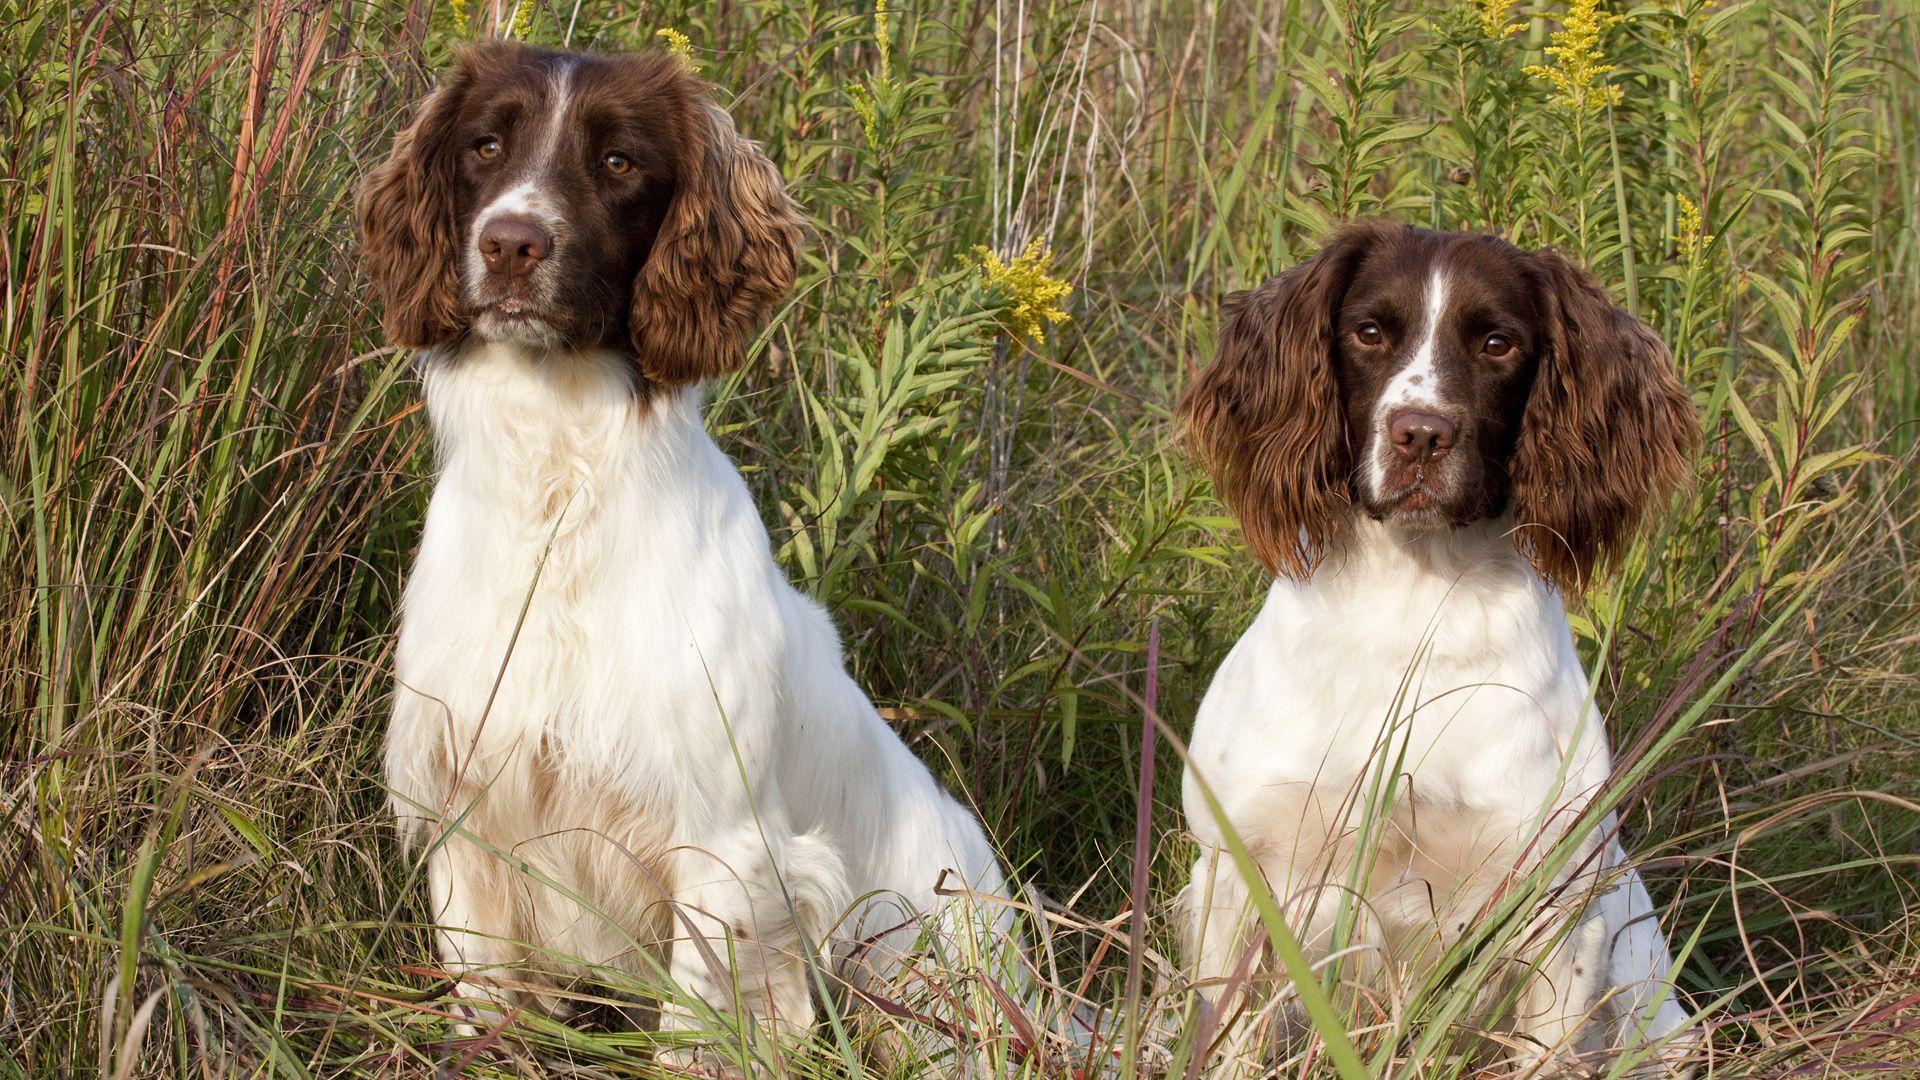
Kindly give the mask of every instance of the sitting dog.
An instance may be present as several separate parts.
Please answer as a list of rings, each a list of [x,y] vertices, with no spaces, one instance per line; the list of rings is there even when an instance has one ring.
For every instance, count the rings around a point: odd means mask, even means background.
[[[775,169],[675,56],[589,56],[489,43],[467,50],[364,184],[358,208],[364,251],[393,343],[418,348],[439,467],[419,554],[406,584],[385,773],[405,837],[424,852],[440,952],[476,1022],[599,969],[648,975],[659,961],[686,995],[662,1006],[662,1026],[685,1029],[703,1020],[695,999],[770,1027],[814,1021],[810,952],[831,934],[837,973],[859,987],[900,973],[930,922],[952,928],[957,894],[1001,892],[1003,871],[980,825],[891,731],[849,676],[829,617],[783,578],[744,481],[701,424],[702,382],[738,368],[757,329],[793,282],[802,225]],[[966,926],[1003,930],[1002,906]]]
[[[1248,923],[1249,885],[1222,854],[1225,837],[1201,787],[1210,788],[1312,961],[1328,957],[1343,896],[1349,898],[1354,968],[1422,972],[1492,912],[1501,895],[1557,845],[1610,777],[1609,749],[1561,603],[1686,476],[1698,421],[1663,344],[1576,267],[1550,252],[1525,252],[1495,238],[1362,223],[1343,229],[1310,261],[1229,302],[1214,362],[1199,374],[1179,406],[1195,449],[1238,519],[1249,548],[1276,577],[1260,613],[1217,671],[1196,718],[1185,785],[1186,819],[1205,846],[1188,888],[1190,954],[1203,990],[1223,1006],[1240,1002],[1261,936]],[[1511,946],[1527,969],[1511,1021],[1537,1060],[1674,1036],[1688,1020],[1663,984],[1673,964],[1642,881],[1623,861],[1610,818],[1580,837],[1536,923]]]

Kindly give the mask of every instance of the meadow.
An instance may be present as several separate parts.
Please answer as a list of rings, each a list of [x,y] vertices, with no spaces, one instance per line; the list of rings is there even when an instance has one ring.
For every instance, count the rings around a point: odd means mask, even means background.
[[[746,371],[713,388],[708,423],[753,487],[784,566],[841,624],[854,672],[896,729],[982,816],[1018,877],[1049,897],[1045,993],[1091,1002],[1124,1034],[1083,1076],[1194,1075],[1208,1034],[1182,979],[1168,909],[1193,857],[1179,814],[1180,741],[1209,675],[1257,607],[1262,576],[1180,444],[1171,404],[1210,352],[1221,299],[1306,257],[1335,222],[1373,215],[1554,246],[1586,264],[1668,342],[1703,417],[1697,479],[1617,571],[1571,606],[1617,753],[1623,832],[1685,957],[1678,985],[1711,1034],[1703,1076],[1920,1076],[1920,479],[1920,10],[1903,0],[1392,3],[1373,0],[955,0],[951,3],[262,0],[234,7],[157,0],[3,1],[0,15],[0,1076],[656,1075],[647,1032],[523,1013],[479,1040],[456,1037],[414,867],[393,841],[378,772],[399,582],[418,535],[432,464],[409,355],[386,346],[355,253],[351,192],[460,41],[495,35],[588,49],[680,48],[783,171],[812,222],[801,279]],[[1273,1065],[1276,1076],[1460,1077],[1475,1069],[1471,963],[1412,993],[1356,997]],[[830,1024],[805,1045],[739,1051],[769,1076],[881,1075],[853,1029]],[[982,1008],[978,1036],[1000,1075],[1064,1075],[1059,1055],[1020,1052],[1021,1018]]]

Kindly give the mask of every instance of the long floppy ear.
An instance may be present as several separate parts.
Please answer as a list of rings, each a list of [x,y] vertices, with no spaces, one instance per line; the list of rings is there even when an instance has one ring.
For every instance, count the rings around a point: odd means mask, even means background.
[[[1581,587],[1596,568],[1611,560],[1630,540],[1643,516],[1689,479],[1689,457],[1698,437],[1697,416],[1690,397],[1675,375],[1668,350],[1651,329],[1619,307],[1585,270],[1548,251],[1531,256],[1547,316],[1545,346],[1525,410],[1512,465],[1513,495],[1518,522],[1517,542],[1542,575],[1567,594]]]
[[[458,240],[453,191],[457,153],[451,144],[455,119],[474,76],[476,54],[482,47],[467,51],[444,80],[421,104],[411,124],[399,133],[386,160],[367,176],[358,193],[357,208],[362,258],[383,303],[382,327],[393,344],[422,348],[456,339],[466,326],[460,310],[457,271]]]
[[[1359,261],[1379,234],[1378,227],[1360,225],[1343,230],[1313,258],[1257,288],[1228,297],[1213,362],[1189,385],[1178,406],[1193,453],[1213,477],[1218,493],[1239,519],[1245,543],[1268,571],[1302,580],[1309,575],[1350,514],[1352,457],[1334,364],[1336,314]]]
[[[631,335],[642,373],[655,382],[676,386],[718,376],[741,365],[746,345],[774,305],[794,283],[802,222],[786,191],[782,177],[757,144],[739,135],[728,113],[712,103],[694,77],[685,74],[681,104],[679,162],[673,199],[647,260],[632,285]]]

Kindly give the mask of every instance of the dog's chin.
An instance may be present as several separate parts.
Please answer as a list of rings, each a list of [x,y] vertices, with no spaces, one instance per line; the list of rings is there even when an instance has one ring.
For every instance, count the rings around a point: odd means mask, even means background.
[[[476,314],[472,323],[473,334],[488,342],[544,349],[558,349],[566,346],[566,337],[552,320],[535,311],[523,302],[509,299],[492,303]]]
[[[1448,497],[1448,493],[1432,484],[1416,481],[1389,493],[1370,496],[1365,503],[1366,514],[1372,519],[1409,534],[1422,534],[1454,528],[1470,517]]]

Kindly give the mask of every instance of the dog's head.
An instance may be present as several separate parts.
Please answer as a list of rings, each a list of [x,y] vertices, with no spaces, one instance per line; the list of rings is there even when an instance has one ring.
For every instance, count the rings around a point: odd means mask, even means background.
[[[557,349],[612,347],[630,350],[648,379],[670,385],[711,377],[735,367],[750,336],[794,279],[800,227],[779,175],[755,143],[743,138],[679,59],[663,53],[615,57],[559,53],[505,42],[470,47],[396,140],[390,155],[365,181],[357,206],[365,261],[386,306],[382,325],[395,344],[420,347],[446,344],[467,335]]]
[[[1180,404],[1193,445],[1239,518],[1249,546],[1270,570],[1305,578],[1351,516],[1361,513],[1408,532],[1446,529],[1514,510],[1517,542],[1545,577],[1570,590],[1628,538],[1646,510],[1684,479],[1697,425],[1690,398],[1672,371],[1669,353],[1650,329],[1617,306],[1587,273],[1550,252],[1525,252],[1496,238],[1377,224],[1347,226],[1309,261],[1229,301],[1214,362],[1197,377]]]

